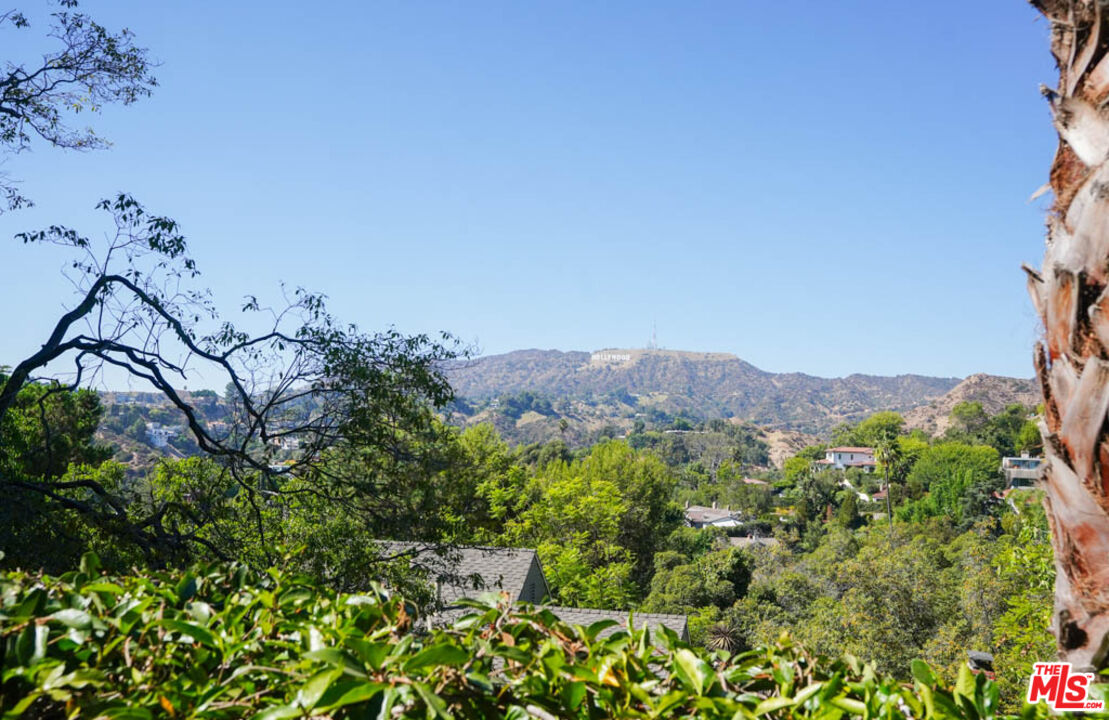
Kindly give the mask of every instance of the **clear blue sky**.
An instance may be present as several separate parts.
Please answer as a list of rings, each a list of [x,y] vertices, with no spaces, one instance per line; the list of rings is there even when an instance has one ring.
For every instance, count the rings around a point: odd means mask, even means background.
[[[327,292],[334,313],[369,330],[392,324],[407,332],[447,330],[493,354],[519,348],[591,349],[644,346],[656,321],[660,345],[676,349],[732,352],[764,369],[821,375],[918,373],[958,377],[978,371],[1029,377],[1037,323],[1026,296],[1020,262],[1040,263],[1046,202],[1027,199],[1045,181],[1055,141],[1038,83],[1054,83],[1046,24],[1021,0],[747,2],[214,2],[162,3],[88,0],[81,6],[108,26],[129,26],[162,63],[155,97],[90,119],[116,146],[93,154],[63,153],[41,145],[5,164],[39,207],[0,216],[0,236],[59,221],[92,233],[108,229],[91,205],[121,189],[180,221],[219,304],[232,313],[246,292],[274,298],[280,281]],[[6,240],[0,245],[1,363],[11,363],[39,347],[67,295],[59,253]],[[1,56],[29,50],[6,31]]]

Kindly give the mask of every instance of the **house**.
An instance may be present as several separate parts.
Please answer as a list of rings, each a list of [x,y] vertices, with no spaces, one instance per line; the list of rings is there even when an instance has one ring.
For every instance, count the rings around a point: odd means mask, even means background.
[[[147,424],[146,433],[148,442],[153,446],[159,448],[164,448],[168,445],[169,439],[176,436],[179,432],[179,428],[175,427],[162,425],[155,422]]]
[[[742,521],[738,514],[726,506],[722,509],[717,509],[715,501],[711,508],[697,505],[685,507],[685,519],[687,525],[694,528],[715,527],[727,528],[739,526]]]
[[[866,472],[873,472],[876,467],[873,448],[865,447],[858,447],[842,446],[830,448],[825,451],[825,458],[814,462],[817,466],[828,469],[844,470],[851,467],[859,468]]]
[[[614,620],[619,624],[604,631],[603,636],[627,627],[630,614],[634,626],[648,625],[655,632],[661,625],[670,628],[685,642],[690,641],[686,615],[655,614],[543,605],[550,593],[538,556],[533,549],[521,548],[473,547],[447,548],[418,543],[389,541],[381,543],[385,552],[397,556],[408,556],[412,563],[428,569],[435,582],[440,602],[447,607],[431,618],[432,623],[447,623],[463,615],[468,609],[453,605],[460,599],[474,597],[486,592],[505,592],[514,602],[526,602],[546,608],[566,623],[587,626],[599,620]]]
[[[750,536],[746,537],[728,537],[727,539],[729,546],[742,548],[763,547],[770,548],[777,547],[780,543],[777,538],[769,537],[757,537]]]
[[[1034,487],[1037,481],[1041,479],[1043,472],[1043,459],[1038,457],[1030,457],[1026,452],[1019,457],[1006,457],[1002,458],[1001,470],[1005,477],[1007,488],[1024,489],[1029,489]]]
[[[397,556],[407,556],[412,564],[427,569],[437,588],[439,602],[448,606],[464,597],[475,597],[484,592],[505,592],[511,600],[538,604],[548,598],[550,593],[536,552],[531,549],[484,547],[447,548],[419,543],[390,541],[382,543],[385,553]]]
[[[765,481],[753,478],[744,477],[742,480],[743,483],[747,485],[765,486],[769,484]]]

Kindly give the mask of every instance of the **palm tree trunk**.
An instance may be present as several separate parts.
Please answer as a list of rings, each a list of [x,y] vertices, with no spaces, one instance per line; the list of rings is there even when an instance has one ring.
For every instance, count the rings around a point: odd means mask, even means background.
[[[1030,0],[1051,22],[1051,49],[1059,68],[1059,88],[1043,91],[1050,104],[1060,141],[1049,176],[1055,201],[1047,222],[1047,248],[1041,273],[1027,267],[1029,289],[1045,329],[1044,340],[1036,346],[1035,365],[1044,397],[1045,504],[1051,525],[1057,574],[1053,626],[1061,658],[1083,668],[1104,668],[1109,644],[1109,347],[1109,96],[1109,8],[1102,9],[1099,0]]]

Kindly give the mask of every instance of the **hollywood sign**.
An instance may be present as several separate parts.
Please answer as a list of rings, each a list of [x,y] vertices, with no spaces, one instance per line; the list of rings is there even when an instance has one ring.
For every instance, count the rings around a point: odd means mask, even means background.
[[[631,360],[631,354],[625,353],[593,353],[591,356],[591,361],[596,362],[626,362]]]

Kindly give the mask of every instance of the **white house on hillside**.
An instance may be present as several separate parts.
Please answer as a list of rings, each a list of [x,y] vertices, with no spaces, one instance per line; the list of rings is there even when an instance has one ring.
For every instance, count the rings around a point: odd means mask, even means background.
[[[147,439],[150,444],[158,448],[165,448],[168,444],[169,440],[174,437],[179,433],[179,428],[171,426],[162,425],[155,422],[147,424]]]
[[[873,472],[876,467],[873,448],[865,447],[854,447],[845,446],[826,449],[825,459],[814,462],[819,466],[841,470],[853,467],[859,468],[866,472]]]

